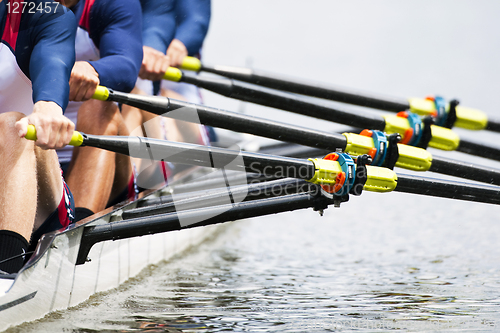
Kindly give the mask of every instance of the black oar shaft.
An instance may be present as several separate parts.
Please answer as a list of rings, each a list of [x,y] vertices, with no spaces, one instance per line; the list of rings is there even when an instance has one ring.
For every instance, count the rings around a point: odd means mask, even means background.
[[[383,130],[385,129],[385,120],[379,116],[375,116],[359,114],[306,101],[302,98],[278,92],[271,91],[255,86],[250,86],[246,84],[228,79],[222,79],[202,77],[189,73],[184,73],[182,77],[183,82],[194,84],[202,88],[216,92],[225,96],[257,104],[275,108],[303,115],[356,127]]]
[[[220,75],[225,77],[279,90],[350,104],[394,112],[404,111],[411,108],[409,101],[404,99],[370,94],[343,87],[339,87],[315,82],[307,82],[302,79],[297,79],[250,69],[224,66],[212,66],[202,65],[200,71],[208,72]],[[475,119],[465,117],[464,121],[470,122],[468,126],[459,125],[457,126],[468,128],[483,129],[484,125],[478,119],[483,118],[483,114],[477,114],[479,118]],[[488,119],[485,129],[491,131],[500,132],[500,121],[496,120]]]
[[[492,168],[477,165],[470,163],[447,159],[437,156],[433,156],[432,164],[429,171],[477,181],[496,185],[500,185],[500,170]]]
[[[307,83],[301,80],[294,79],[281,76],[274,74],[269,74],[259,71],[221,66],[209,66],[203,65],[201,69],[203,71],[221,75],[226,77],[275,89],[310,96],[361,106],[396,112],[403,111],[409,109],[409,104],[407,100],[385,97],[380,97],[346,89],[317,83]]]
[[[495,121],[490,119],[488,119],[488,121],[486,129],[492,131],[496,132],[500,132],[500,123],[499,121]]]
[[[86,228],[82,236],[80,248],[77,259],[76,264],[84,264],[91,247],[98,242],[122,239],[178,230],[220,223],[242,219],[313,207],[319,204],[323,205],[324,202],[333,203],[326,198],[308,193],[301,193],[285,196],[239,203],[234,205],[223,205],[179,212],[175,213],[163,214],[109,223],[102,225]],[[182,221],[200,221],[192,224],[183,225]]]
[[[190,74],[183,74],[182,79],[185,82],[197,85],[201,87],[224,95],[228,97],[234,98],[287,111],[351,126],[385,131],[385,120],[379,116],[371,116],[358,114],[334,108],[305,101],[301,98],[252,86],[229,79],[224,79],[206,78]],[[471,142],[465,140],[461,140],[457,150],[463,152],[473,155],[492,159],[500,161],[500,148],[491,147]]]
[[[268,155],[239,151],[235,151],[214,147],[201,146],[192,144],[173,142],[140,137],[115,137],[84,135],[83,146],[90,146],[108,150],[134,157],[159,161],[162,160],[170,162],[214,168],[224,168],[237,171],[257,173],[272,176],[296,178],[307,180],[313,178],[315,171],[315,166],[311,161],[273,155]]]
[[[207,191],[220,186],[220,178],[211,173],[204,177],[200,177],[196,179],[196,182],[188,182],[184,184],[179,184],[175,186],[175,191],[176,195],[182,194],[188,196],[194,191],[198,191],[202,190]],[[243,174],[240,172],[230,171],[226,171],[224,177],[229,184],[240,183],[255,183],[278,179],[274,177],[250,173]],[[151,198],[140,203],[141,204],[145,203],[148,205],[154,202],[163,203],[161,197],[156,198]],[[296,158],[295,156],[289,156]]]
[[[170,99],[170,110],[174,110],[184,108],[190,108],[195,109],[201,123],[207,125],[255,135],[287,142],[301,144],[333,151],[337,148],[345,149],[347,141],[344,135],[319,131],[311,129],[260,118],[235,113],[176,100]],[[183,117],[181,113],[167,114],[167,116],[177,119],[184,120],[190,120]]]
[[[229,199],[229,194],[234,198],[242,198],[246,201],[279,196],[296,193],[308,192],[315,188],[319,194],[319,187],[304,180],[290,179],[289,178],[243,185],[219,188],[208,191],[201,191],[191,192],[189,196],[179,195],[172,195],[162,200],[167,201],[161,204],[150,205],[129,210],[123,212],[122,217],[124,219],[135,218],[155,215],[206,207],[210,207],[216,205],[227,204]]]
[[[82,264],[86,262],[88,253],[94,244],[104,241],[116,240],[184,229],[273,214],[312,207],[316,209],[324,209],[334,201],[311,192],[294,194],[231,204],[215,206],[131,219],[96,226],[86,227],[82,235],[80,249],[77,257],[76,264]],[[396,191],[417,194],[496,204],[500,204],[500,188],[491,186],[484,186],[404,175],[399,175]]]
[[[500,161],[500,148],[495,147],[487,146],[483,144],[473,142],[466,140],[461,139],[459,146],[457,150],[465,153],[490,159],[497,160],[495,161]]]
[[[454,199],[494,204],[500,204],[500,187],[484,185],[475,185],[464,183],[416,176],[404,175],[398,175],[398,185],[394,191],[408,193]]]
[[[164,115],[174,119],[189,121],[199,121],[204,125],[236,131],[292,143],[296,143],[329,150],[334,151],[338,148],[345,149],[347,142],[345,136],[338,134],[324,132],[302,127],[279,122],[241,114],[181,101],[155,96],[150,96],[132,95],[118,92],[110,91],[109,99],[118,102],[129,105],[160,115]],[[196,110],[196,117],[199,119],[193,119],[192,113],[188,112],[188,109]],[[184,112],[167,113],[167,112],[184,108]]]
[[[188,110],[194,110],[200,122],[207,125],[256,135],[269,138],[326,150],[333,151],[337,148],[345,149],[347,142],[346,137],[342,135],[319,131],[236,113],[167,98],[154,96],[143,96],[110,91],[109,99],[115,101],[137,107],[160,115],[164,115],[180,120],[193,121],[192,113]],[[430,171],[493,184],[500,185],[500,171],[454,161],[447,161],[437,156],[433,161]],[[500,161],[500,149],[473,143],[462,139],[457,150],[470,154]],[[182,112],[169,112],[175,110],[185,110]]]

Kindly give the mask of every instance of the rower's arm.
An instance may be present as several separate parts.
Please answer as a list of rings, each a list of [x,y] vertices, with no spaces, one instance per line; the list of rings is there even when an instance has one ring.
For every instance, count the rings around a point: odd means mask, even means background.
[[[144,46],[148,46],[165,54],[169,45],[173,39],[176,31],[176,21],[175,2],[173,1],[157,0],[141,0],[143,23],[142,33]]]
[[[142,23],[141,10],[139,2],[135,0],[122,0],[118,1],[104,1],[96,2],[92,10],[90,25],[93,27],[91,33],[97,32],[100,34],[90,36],[99,48],[101,59],[89,62],[95,69],[99,75],[100,84],[119,91],[130,92],[135,84],[143,58],[141,29]]]
[[[69,80],[75,59],[75,49],[74,51],[76,28],[76,22],[73,13],[60,6],[53,6],[55,12],[27,16],[21,27],[19,40],[29,40],[33,47],[29,61],[29,77],[32,81],[33,95],[33,102],[46,101],[56,102],[63,110],[67,107],[69,92]],[[16,52],[24,52],[27,48],[22,45],[17,45]]]
[[[196,55],[199,51],[202,45],[208,31],[211,13],[211,5],[210,0],[179,0],[176,7],[177,23],[177,28],[175,38],[181,41],[185,46],[190,56]]]

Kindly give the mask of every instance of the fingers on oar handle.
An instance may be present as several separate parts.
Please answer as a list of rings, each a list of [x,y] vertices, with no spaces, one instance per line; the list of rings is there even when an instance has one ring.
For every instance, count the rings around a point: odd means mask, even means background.
[[[185,57],[180,67],[180,68],[184,70],[195,71],[197,72],[201,70],[201,61],[197,58],[187,56],[189,57]]]
[[[74,146],[81,146],[83,142],[83,136],[80,132],[76,131],[74,131],[74,132],[71,139],[69,143],[69,145]],[[36,141],[37,139],[36,129],[35,126],[30,124],[28,127],[27,133],[24,137],[29,140]]]

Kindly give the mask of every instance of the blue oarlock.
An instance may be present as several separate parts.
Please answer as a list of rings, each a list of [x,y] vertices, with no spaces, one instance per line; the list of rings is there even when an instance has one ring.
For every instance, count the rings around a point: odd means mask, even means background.
[[[435,120],[435,124],[439,126],[444,126],[446,122],[448,116],[448,112],[446,110],[446,104],[447,104],[444,98],[439,96],[435,96],[434,99],[435,108],[437,112],[437,115]]]
[[[385,160],[387,152],[387,138],[384,132],[376,130],[372,130],[372,137],[374,144],[374,145],[377,150],[372,162],[371,165],[376,166],[382,166]]]
[[[346,178],[343,187],[338,191],[331,194],[338,196],[343,196],[348,194],[354,184],[356,170],[355,163],[350,155],[346,153],[335,153],[339,155],[337,160],[342,169],[346,176]]]

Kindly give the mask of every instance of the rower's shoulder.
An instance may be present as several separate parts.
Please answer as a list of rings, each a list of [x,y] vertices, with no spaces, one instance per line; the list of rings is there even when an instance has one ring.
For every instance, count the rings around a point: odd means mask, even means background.
[[[72,11],[57,2],[45,0],[29,0],[23,2],[23,5],[19,6],[19,11],[21,11],[22,15],[20,30],[31,28],[38,28],[55,24],[67,29],[71,27],[75,24],[75,17]]]
[[[135,13],[138,9],[140,14],[141,2],[138,0],[95,0],[93,4],[92,9],[97,11],[111,13],[115,13],[122,14],[122,10],[128,11],[133,10]]]

